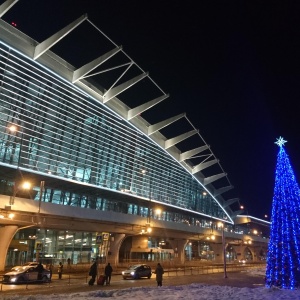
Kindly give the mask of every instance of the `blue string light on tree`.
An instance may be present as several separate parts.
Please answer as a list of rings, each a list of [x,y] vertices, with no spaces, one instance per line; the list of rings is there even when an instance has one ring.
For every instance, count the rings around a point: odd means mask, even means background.
[[[287,154],[284,149],[286,141],[280,136],[275,143],[279,146],[279,150],[277,158],[275,177],[275,183],[272,207],[270,239],[268,247],[266,274],[266,287],[276,286],[283,289],[297,289],[300,285],[300,194],[299,187],[297,182]]]

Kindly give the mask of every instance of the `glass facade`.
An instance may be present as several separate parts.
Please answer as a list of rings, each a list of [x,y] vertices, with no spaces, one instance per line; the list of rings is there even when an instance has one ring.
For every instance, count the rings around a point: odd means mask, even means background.
[[[21,230],[14,236],[14,240],[8,252],[6,264],[8,266],[19,265],[29,261],[43,261],[44,264],[51,262],[56,265],[60,262],[66,264],[69,262],[73,264],[82,264],[91,263],[96,257],[100,255],[99,250],[99,244],[96,243],[97,234],[88,232],[77,232],[65,230],[32,229],[24,229],[26,230]]]
[[[224,175],[223,170],[214,178],[204,171],[209,164],[214,165],[214,160],[208,161],[192,171],[199,176],[193,176],[184,166],[190,169],[194,164],[186,160],[182,164],[154,141],[157,137],[159,143],[166,139],[161,133],[151,132],[155,137],[152,141],[145,133],[149,122],[139,117],[135,121],[127,121],[109,108],[110,104],[124,113],[127,102],[113,99],[107,106],[93,97],[95,90],[101,91],[98,94],[108,92],[93,81],[97,77],[81,77],[78,86],[84,85],[83,90],[30,58],[36,42],[19,32],[8,29],[3,25],[7,32],[1,34],[1,39],[7,41],[8,45],[0,40],[0,195],[10,195],[9,204],[4,206],[7,211],[13,208],[15,196],[39,201],[38,216],[46,211],[40,210],[42,201],[54,204],[42,206],[60,209],[58,205],[72,206],[104,211],[110,211],[144,217],[147,221],[131,216],[122,217],[133,220],[138,229],[131,233],[121,242],[118,254],[111,252],[110,244],[123,228],[102,233],[101,226],[104,220],[99,219],[99,227],[82,228],[77,226],[77,231],[67,224],[46,224],[40,228],[40,223],[18,230],[9,246],[5,263],[7,267],[31,261],[38,261],[79,265],[90,264],[95,257],[100,257],[103,264],[107,258],[118,258],[119,262],[130,263],[137,261],[174,261],[183,254],[185,261],[200,260],[215,261],[219,254],[215,254],[212,242],[207,242],[207,232],[220,231],[218,221],[224,221],[225,232],[251,235],[250,227],[242,224],[234,226],[229,206],[224,210],[222,206],[198,180],[202,175],[208,185]],[[157,232],[151,236],[146,233],[154,219],[162,221],[181,223],[180,231],[187,229],[188,237],[183,249],[179,248],[180,243],[170,242],[177,239],[175,228],[173,238]],[[50,51],[46,51],[41,61],[69,79],[74,68]],[[226,260],[235,261],[238,255],[244,255],[248,260],[251,253],[249,249],[243,253],[235,254],[234,247],[228,243],[226,250]],[[29,192],[20,191],[20,184],[27,175],[34,185]],[[109,223],[122,223],[121,219],[111,217]],[[163,226],[172,228],[173,224],[162,223],[159,227],[163,233]],[[121,84],[109,96],[118,95]],[[140,75],[129,80],[130,84],[136,79],[144,77]],[[99,232],[110,236],[106,241]],[[22,54],[15,49],[21,49],[30,56]],[[151,94],[143,90],[143,93],[153,99]],[[134,91],[127,96],[133,98]],[[262,229],[257,232],[265,236]],[[203,174],[197,173],[199,169],[203,170]],[[265,252],[261,249],[261,258]],[[190,232],[197,232],[193,237]],[[137,124],[140,130],[132,124]]]
[[[207,194],[201,184],[166,152],[130,124],[116,115],[106,107],[80,90],[30,59],[26,58],[4,44],[0,43],[0,153],[1,163],[44,174],[50,174],[81,184],[87,184],[100,189],[132,194],[146,201],[153,200],[174,207],[187,209],[211,218],[228,219],[225,212],[214,198]],[[54,203],[97,209],[105,209],[108,200],[97,195],[70,192],[47,188],[43,196],[43,201]],[[138,206],[129,203],[120,208],[123,213],[137,213]],[[149,214],[146,204],[137,214]],[[16,125],[19,129],[13,132],[9,130],[11,125]],[[165,211],[163,219],[170,220]],[[171,220],[176,221],[174,213]],[[38,192],[35,197],[39,198]]]

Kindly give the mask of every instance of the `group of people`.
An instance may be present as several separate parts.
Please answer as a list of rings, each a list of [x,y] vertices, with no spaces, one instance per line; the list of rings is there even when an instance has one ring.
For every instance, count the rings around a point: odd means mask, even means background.
[[[109,262],[105,267],[104,272],[104,276],[99,276],[98,280],[98,284],[102,284],[106,283],[106,285],[110,285],[113,269]],[[98,262],[96,259],[95,262],[91,265],[90,269],[89,274],[92,277],[89,281],[89,285],[94,285],[96,278],[98,274]],[[162,286],[162,285],[164,270],[160,263],[158,263],[155,270],[157,286]],[[63,266],[62,262],[59,262],[58,269],[58,279],[62,279],[63,270]],[[40,262],[37,267],[39,279],[42,279],[42,273],[44,269],[44,268],[41,262]],[[50,280],[52,279],[53,265],[54,264],[51,263],[47,264],[47,268],[50,272]],[[103,282],[100,281],[103,280]]]
[[[107,284],[105,285],[110,285],[111,278],[113,270],[109,262],[105,267],[104,272],[104,276],[99,276],[98,280],[98,284],[102,285],[105,283]],[[97,259],[92,265],[90,268],[90,270],[89,275],[93,277],[89,280],[89,285],[94,285],[96,278],[98,274],[98,264]]]
[[[104,276],[99,276],[98,281],[98,285],[103,285],[106,281],[106,285],[110,285],[111,277],[113,270],[109,262],[105,267],[104,272]],[[89,281],[89,285],[94,285],[96,278],[98,274],[98,264],[97,260],[91,265],[90,269],[89,274],[92,278]],[[158,263],[155,270],[157,285],[157,286],[161,287],[162,285],[164,270],[160,263]]]
[[[58,278],[61,279],[62,279],[63,270],[63,266],[62,262],[59,262],[59,264],[57,268],[58,274]],[[52,263],[51,262],[47,264],[47,268],[50,272],[50,281],[52,280],[53,268],[54,267]]]

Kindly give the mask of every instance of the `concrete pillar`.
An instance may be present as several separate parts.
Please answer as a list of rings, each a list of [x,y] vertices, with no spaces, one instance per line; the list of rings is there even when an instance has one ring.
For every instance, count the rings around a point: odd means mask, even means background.
[[[241,245],[234,245],[234,249],[235,249],[237,255],[237,259],[238,261],[244,259],[244,254],[245,246]]]
[[[247,247],[250,252],[251,252],[252,256],[252,262],[258,261],[257,260],[257,254],[255,250],[255,247],[253,246],[249,246]]]
[[[237,260],[242,260],[246,258],[245,255],[245,250],[248,248],[252,255],[253,261],[254,262],[258,261],[259,253],[259,248],[253,246],[241,244],[242,245],[234,245],[234,248],[236,252],[237,256]]]
[[[0,249],[0,271],[4,271],[5,270],[5,266],[6,258],[9,246],[14,236],[18,229],[18,226],[14,225],[8,225],[10,226],[6,226],[0,227],[0,234],[1,238]]]
[[[176,261],[180,264],[184,264],[185,262],[185,248],[189,240],[185,239],[176,239],[174,240],[168,240],[168,241],[174,250],[174,259],[176,263]]]
[[[223,247],[222,243],[214,244],[212,242],[211,246],[213,251],[214,251],[215,257],[215,262],[218,263],[222,263],[224,262],[223,258],[224,259]]]
[[[254,261],[256,262],[261,261],[261,254],[266,253],[267,249],[266,251],[263,246],[259,245],[258,246],[254,246],[255,255],[254,256]]]
[[[122,243],[126,236],[125,234],[114,234],[110,239],[110,255],[108,259],[112,266],[117,266],[119,262],[119,250]]]

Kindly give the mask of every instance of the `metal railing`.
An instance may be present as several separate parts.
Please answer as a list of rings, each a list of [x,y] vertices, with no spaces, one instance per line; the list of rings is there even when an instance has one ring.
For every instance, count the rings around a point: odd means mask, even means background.
[[[224,272],[223,264],[204,264],[206,265],[194,266],[184,266],[172,267],[164,266],[164,276],[169,277],[183,276],[200,275],[220,273]],[[73,268],[66,268],[63,274],[63,283],[69,285],[73,284],[79,280],[83,282],[88,283],[89,277],[88,272],[90,265],[86,265],[82,266],[73,265]],[[257,269],[265,268],[265,263],[251,263],[247,264],[227,264],[227,273],[233,272],[246,271],[246,270]],[[25,282],[24,288],[28,290],[28,285],[32,283],[43,283],[43,285],[50,288],[52,281],[45,282],[41,280],[38,280],[34,282],[30,281],[18,282],[20,284]],[[125,268],[120,267],[116,268],[115,266],[114,270],[113,275],[121,275],[121,273]],[[3,289],[3,282],[4,274],[0,274],[0,293]],[[53,273],[55,277],[55,281],[59,281],[56,274],[58,273]],[[97,270],[99,275],[103,272],[101,268]],[[153,271],[155,266],[151,266]]]

